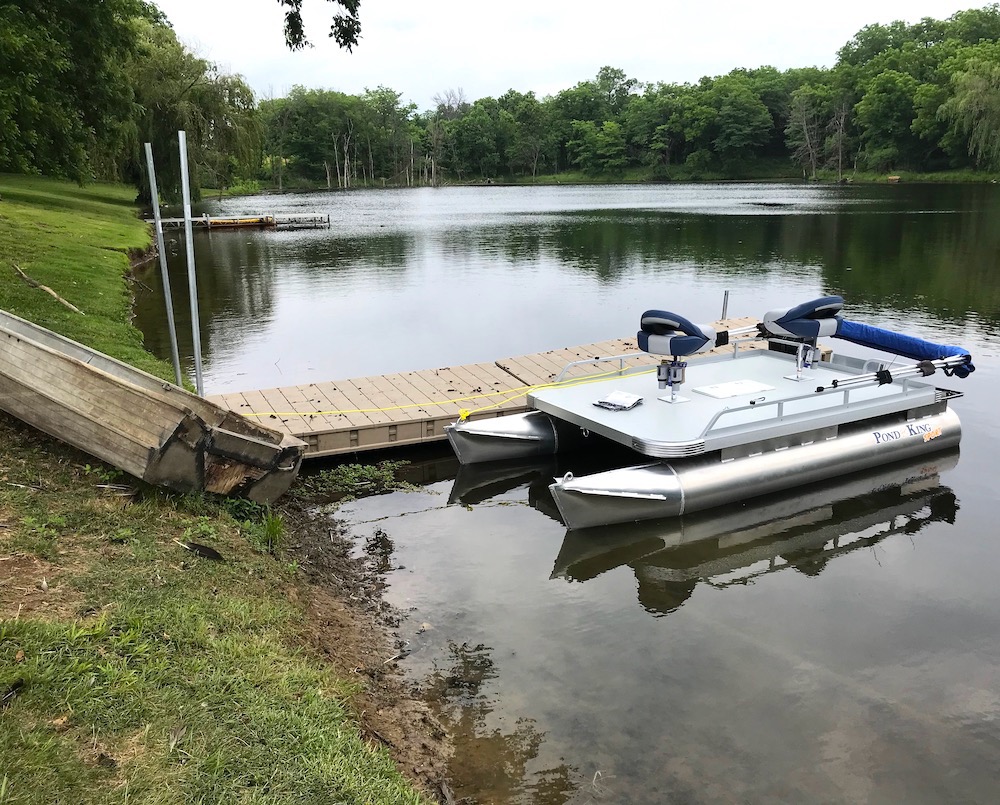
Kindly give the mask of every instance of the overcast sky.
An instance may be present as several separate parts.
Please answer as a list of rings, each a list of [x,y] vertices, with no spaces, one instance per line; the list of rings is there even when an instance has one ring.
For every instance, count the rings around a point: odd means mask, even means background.
[[[728,72],[734,68],[832,66],[838,49],[865,25],[903,20],[911,24],[926,16],[943,20],[957,11],[986,4],[942,0],[838,0],[832,3],[788,1],[750,3],[727,0],[621,0],[598,2],[594,0],[361,0],[362,39],[353,53],[341,52],[327,36],[331,11],[340,7],[325,0],[304,0],[305,31],[316,46],[293,54],[284,47],[281,11],[276,0],[156,0],[187,47],[228,72],[241,74],[261,97],[280,97],[296,84],[357,94],[381,84],[402,94],[403,102],[414,102],[420,111],[432,108],[434,95],[461,87],[468,102],[487,96],[498,97],[510,88],[544,97],[594,77],[602,66],[613,66],[642,82],[684,83]]]

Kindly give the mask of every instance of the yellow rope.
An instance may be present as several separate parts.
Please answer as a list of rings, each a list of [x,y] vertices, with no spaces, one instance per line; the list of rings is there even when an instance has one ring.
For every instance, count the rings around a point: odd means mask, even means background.
[[[620,374],[622,370],[614,370],[608,372],[551,383],[517,387],[510,389],[461,397],[440,401],[432,401],[377,408],[355,409],[347,409],[307,412],[298,411],[286,412],[277,412],[273,411],[245,413],[246,417],[283,416],[317,416],[377,413],[429,406],[439,406],[495,397],[504,397],[500,401],[472,409],[460,409],[460,419],[465,420],[471,414],[499,407],[507,402],[528,396],[532,392],[550,388],[570,387],[599,381]],[[655,366],[628,374],[640,374],[656,370]]]

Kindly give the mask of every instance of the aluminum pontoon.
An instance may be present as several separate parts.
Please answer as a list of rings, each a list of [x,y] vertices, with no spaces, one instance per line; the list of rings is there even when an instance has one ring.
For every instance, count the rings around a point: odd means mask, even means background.
[[[570,529],[677,516],[958,446],[961,424],[947,403],[960,395],[921,380],[939,371],[948,376],[967,377],[974,369],[969,352],[959,347],[943,345],[844,319],[842,297],[830,296],[767,313],[755,328],[719,332],[664,310],[643,313],[637,338],[641,350],[663,358],[656,368],[627,369],[551,384],[528,395],[528,413],[455,423],[446,432],[462,464],[551,455],[584,442],[609,440],[657,461],[581,477],[568,473],[549,486],[564,523]],[[835,354],[817,344],[826,335],[915,361],[902,364]],[[714,354],[690,363],[691,387],[680,394],[689,366],[687,358],[712,350]]]

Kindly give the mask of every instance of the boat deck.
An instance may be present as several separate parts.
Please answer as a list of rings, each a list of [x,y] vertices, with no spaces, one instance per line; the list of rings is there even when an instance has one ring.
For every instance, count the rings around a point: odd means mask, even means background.
[[[899,383],[859,385],[817,393],[817,386],[829,387],[834,380],[844,380],[863,371],[864,363],[855,359],[838,358],[833,362],[819,361],[803,373],[803,380],[796,380],[794,356],[760,350],[734,350],[731,346],[728,352],[688,367],[686,382],[678,388],[677,402],[671,402],[670,389],[659,389],[655,373],[647,371],[600,381],[538,391],[531,394],[532,407],[656,458],[677,458],[777,439],[789,440],[789,444],[834,436],[838,425],[932,404],[937,396],[934,386],[907,379]],[[643,402],[627,410],[607,410],[594,403],[613,391],[639,396]]]
[[[603,356],[630,355],[621,362],[575,365],[565,375],[580,378],[608,373],[608,369],[653,367],[660,358],[640,351],[633,336],[481,363],[338,380],[269,389],[218,394],[208,397],[213,403],[255,419],[268,426],[306,441],[306,459],[441,441],[446,438],[444,427],[455,422],[463,410],[468,410],[472,421],[528,410],[527,394],[538,387],[555,381],[567,364]],[[755,325],[757,318],[729,318],[714,324],[717,330],[742,328]],[[732,351],[728,346],[704,356]]]

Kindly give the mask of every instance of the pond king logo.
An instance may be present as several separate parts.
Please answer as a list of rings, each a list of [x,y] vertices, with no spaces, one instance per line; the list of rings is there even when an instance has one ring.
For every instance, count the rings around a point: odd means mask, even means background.
[[[904,430],[897,429],[892,431],[874,432],[875,444],[881,444],[897,440],[905,436],[920,436],[924,442],[928,442],[942,435],[942,427],[928,424],[907,423]]]

